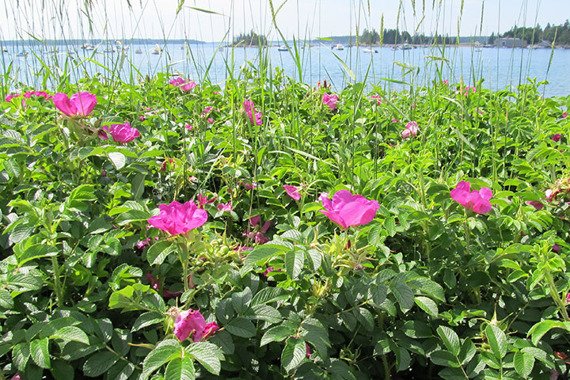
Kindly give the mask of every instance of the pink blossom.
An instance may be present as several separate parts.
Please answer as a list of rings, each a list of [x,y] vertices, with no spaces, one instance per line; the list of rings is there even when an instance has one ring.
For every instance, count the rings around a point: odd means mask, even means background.
[[[533,207],[537,210],[540,210],[544,208],[544,204],[538,201],[527,201],[524,203]]]
[[[347,190],[340,190],[334,194],[331,200],[325,192],[319,198],[325,209],[320,212],[327,216],[330,220],[338,225],[344,230],[352,226],[366,225],[373,220],[379,208],[379,203],[375,200],[370,200],[358,194],[353,194]]]
[[[377,105],[381,105],[382,103],[382,97],[380,95],[376,94],[375,94],[371,96],[371,100],[376,100]]]
[[[32,96],[37,97],[41,97],[47,100],[51,99],[52,97],[53,96],[44,91],[26,91],[23,96],[26,98],[31,98]]]
[[[569,304],[570,304],[570,291],[568,294],[567,292],[566,299],[566,303]]]
[[[561,117],[562,119],[566,119],[568,116],[568,111],[567,113],[566,111],[562,113]]]
[[[392,118],[391,121],[393,123],[399,123],[399,120],[396,118]]]
[[[233,206],[231,201],[227,203],[221,203],[217,205],[218,212],[219,211],[225,212],[229,212],[233,211]]]
[[[150,245],[151,240],[150,238],[146,238],[146,239],[141,240],[136,243],[135,245],[136,249],[141,250],[142,250],[149,245]]]
[[[22,380],[22,378],[20,374],[18,373],[17,373],[13,375],[10,380]]]
[[[332,111],[336,110],[339,99],[338,95],[334,94],[324,93],[322,97],[322,103],[326,105]]]
[[[217,196],[211,197],[213,198],[208,199],[208,197],[202,194],[198,194],[197,197],[198,207],[200,208],[204,208],[205,205],[213,203],[217,198]]]
[[[206,211],[197,207],[195,203],[190,201],[182,204],[174,200],[172,203],[159,205],[160,212],[159,214],[148,219],[148,223],[154,227],[162,230],[172,235],[184,234],[191,230],[201,226],[208,220],[208,215]]]
[[[97,103],[97,99],[95,95],[89,92],[78,92],[69,98],[67,94],[61,93],[56,93],[53,97],[53,102],[58,110],[67,116],[72,117],[85,117],[90,115]]]
[[[193,128],[193,126],[191,124],[187,123],[185,125],[185,129],[189,130],[190,132]]]
[[[258,125],[258,126],[262,125],[262,113],[257,111],[256,111],[254,103],[252,100],[244,100],[243,105],[244,110],[246,113],[251,124],[254,125]]]
[[[545,192],[545,196],[547,201],[550,202],[554,201],[554,200],[558,193],[557,191],[554,191],[550,189],[547,189]]]
[[[247,190],[253,190],[257,188],[257,183],[253,182],[252,183],[246,182],[240,182],[240,185],[244,187]]]
[[[11,93],[7,95],[5,99],[6,102],[10,102],[13,99],[21,96],[21,94],[17,93]]]
[[[552,141],[557,142],[561,140],[562,136],[562,134],[555,134],[551,136],[551,140],[554,140]]]
[[[476,87],[474,86],[466,86],[464,89],[464,96],[468,96],[470,92],[473,93],[477,92],[476,91]]]
[[[248,229],[244,234],[244,235],[258,244],[263,244],[267,243],[270,239],[265,235],[271,226],[271,222],[267,221],[261,225],[261,217],[258,215],[250,218],[249,223],[253,228],[253,230]]]
[[[310,347],[308,343],[305,343],[306,349],[306,358],[310,359],[310,358],[312,354],[311,348]]]
[[[418,125],[416,121],[411,121],[406,124],[405,128],[402,132],[401,135],[402,139],[407,139],[410,137],[416,137],[419,131]]]
[[[199,342],[214,334],[219,328],[216,322],[206,323],[205,319],[201,313],[197,310],[189,309],[178,314],[175,319],[174,326],[174,334],[180,341],[184,341],[191,335],[194,342]]]
[[[140,115],[142,116],[139,116],[139,121],[141,121],[142,122],[146,120],[146,117],[144,115]]]
[[[123,143],[124,144],[132,141],[136,138],[141,136],[137,129],[133,127],[128,122],[123,124],[114,124],[109,126],[105,126],[101,129],[105,132],[108,132],[112,137],[115,142]],[[105,140],[108,138],[99,133],[99,137]]]
[[[208,125],[209,124],[213,124],[214,123],[214,119],[211,117],[210,116],[207,120]]]
[[[447,86],[449,85],[449,83],[448,79],[444,79],[442,83]]]
[[[181,77],[177,77],[170,80],[169,83],[170,84],[181,89],[182,91],[187,92],[188,92],[195,88],[197,85],[194,81],[190,80],[187,80]]]
[[[206,117],[207,116],[213,111],[214,107],[212,106],[208,106],[204,108],[201,114],[202,117]]]
[[[559,253],[561,248],[560,247],[559,245],[555,243],[556,244],[553,244],[552,248],[551,248],[553,252],[558,253]]]
[[[296,201],[299,201],[301,198],[301,196],[299,192],[299,188],[295,186],[291,185],[284,185],[283,187],[289,197],[290,197]]]
[[[491,211],[492,207],[489,201],[492,197],[492,191],[488,188],[484,187],[479,190],[470,191],[470,183],[466,181],[460,181],[457,185],[450,193],[450,197],[467,209],[479,214],[485,214]]]

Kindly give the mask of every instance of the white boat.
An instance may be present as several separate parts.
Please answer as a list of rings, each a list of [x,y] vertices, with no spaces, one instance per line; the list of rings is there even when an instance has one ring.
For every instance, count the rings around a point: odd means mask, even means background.
[[[157,43],[153,49],[151,49],[151,54],[156,55],[162,54],[163,50]]]
[[[19,57],[26,57],[28,56],[28,52],[27,52],[24,50],[20,51],[19,54],[18,52],[16,56]]]
[[[378,50],[370,48],[363,48],[362,51],[366,53],[378,53]]]
[[[285,46],[278,46],[277,50],[280,51],[288,51],[289,49]]]
[[[103,52],[106,53],[114,53],[116,51],[114,47],[109,45],[110,46],[107,46]]]
[[[8,51],[8,49],[6,48],[2,48],[2,52],[5,53],[9,52]]]
[[[344,46],[341,44],[339,43],[335,45],[331,48],[334,49],[341,51],[344,50]]]
[[[407,43],[403,43],[405,44],[402,44],[400,48],[403,50],[409,50],[413,49],[413,46]]]
[[[84,50],[95,50],[95,46],[91,44],[86,43],[84,44],[83,44],[81,48]]]

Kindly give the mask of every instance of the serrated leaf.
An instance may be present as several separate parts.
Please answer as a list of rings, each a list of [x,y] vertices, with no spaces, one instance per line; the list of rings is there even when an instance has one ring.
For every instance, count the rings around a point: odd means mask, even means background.
[[[176,358],[170,361],[167,366],[165,371],[164,378],[170,380],[191,380],[196,378],[195,369],[192,360],[189,356],[185,356],[181,358]]]
[[[284,294],[284,289],[277,287],[266,287],[257,292],[251,301],[251,306],[265,304],[282,300],[289,298],[288,294]]]
[[[302,362],[306,355],[306,344],[304,340],[296,338],[289,338],[286,343],[281,355],[281,364],[284,369],[288,373],[299,366]]]
[[[9,309],[13,308],[14,305],[13,300],[9,292],[3,289],[0,289],[0,308]]]
[[[438,309],[437,305],[434,301],[429,298],[421,296],[417,296],[414,300],[416,304],[417,305],[428,314],[432,317],[437,317],[438,315]]]
[[[288,275],[293,279],[297,279],[303,268],[304,260],[304,252],[298,250],[293,251],[288,251],[285,255],[285,265]]]
[[[46,369],[50,368],[51,364],[49,350],[49,338],[44,338],[40,339],[33,340],[30,344],[30,353],[33,361],[40,367]]]
[[[252,267],[254,264],[263,262],[268,259],[282,255],[290,249],[286,246],[275,244],[268,244],[270,243],[256,246],[247,256],[245,260],[245,267]]]
[[[534,356],[530,354],[523,352],[517,352],[514,356],[514,365],[515,371],[522,377],[527,379],[530,374],[534,366],[535,360]]]
[[[455,357],[451,352],[444,350],[436,350],[430,354],[430,361],[435,364],[440,366],[456,368],[460,366]]]
[[[74,326],[65,326],[54,333],[51,337],[51,339],[60,339],[64,341],[64,342],[68,342],[73,341],[85,344],[89,344],[89,339],[86,333],[78,327]]]
[[[108,156],[116,170],[120,170],[121,169],[125,166],[126,162],[126,158],[124,154],[120,152],[110,152],[109,151]]]
[[[108,371],[119,359],[117,355],[109,351],[100,351],[89,357],[83,366],[83,371],[86,376],[91,377],[96,377],[100,376]]]
[[[161,265],[169,254],[176,251],[176,245],[169,241],[161,241],[154,244],[148,249],[146,254],[147,260],[151,265]]]
[[[154,348],[146,357],[143,362],[143,371],[140,378],[146,379],[154,372],[162,366],[171,360],[181,357],[181,347],[179,342],[175,340],[171,339],[170,340],[162,341],[161,344]]]
[[[254,324],[248,319],[242,317],[238,317],[226,325],[225,328],[230,334],[240,337],[246,338],[250,338],[256,335],[256,329]]]
[[[460,340],[457,334],[451,328],[444,326],[439,326],[436,330],[439,336],[442,340],[445,346],[454,356],[458,356],[461,348],[460,344]]]
[[[207,342],[196,342],[187,347],[186,351],[196,359],[207,371],[215,375],[219,375],[221,368],[221,362],[220,362],[223,358],[223,354],[219,347],[211,343]]]
[[[544,320],[532,326],[532,327],[527,334],[527,336],[531,336],[532,344],[537,345],[541,338],[550,330],[556,328],[565,329],[566,331],[570,331],[570,322],[565,322],[550,320]]]
[[[150,311],[151,312],[146,312],[142,314],[137,318],[133,324],[131,331],[134,332],[146,327],[156,324],[164,322],[165,318],[161,313]]]
[[[390,288],[397,302],[400,306],[401,310],[405,313],[413,307],[414,303],[414,295],[412,289],[405,283],[401,281],[396,281],[392,283]]]
[[[291,324],[285,324],[281,325],[275,326],[267,330],[262,337],[260,342],[260,346],[263,346],[271,342],[281,342],[295,333],[295,327]]]
[[[492,325],[488,325],[485,330],[486,336],[494,356],[498,359],[503,359],[507,352],[507,339],[505,334],[499,327]]]

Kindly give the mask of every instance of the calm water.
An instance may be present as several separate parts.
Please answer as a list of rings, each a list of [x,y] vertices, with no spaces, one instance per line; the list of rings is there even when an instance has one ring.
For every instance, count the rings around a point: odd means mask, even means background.
[[[313,85],[325,79],[339,89],[352,82],[367,79],[368,84],[377,85],[387,90],[401,88],[406,85],[396,81],[417,85],[425,85],[437,78],[439,69],[443,78],[455,83],[462,80],[468,85],[484,78],[484,86],[494,90],[508,88],[515,89],[518,84],[527,82],[527,78],[535,78],[540,81],[548,80],[549,84],[541,88],[545,96],[570,95],[570,77],[567,73],[570,62],[570,49],[512,49],[460,47],[447,47],[444,52],[440,48],[422,47],[406,50],[395,50],[390,47],[368,49],[354,47],[341,50],[332,49],[328,43],[299,49],[303,81]],[[273,68],[280,67],[290,76],[299,78],[295,63],[290,52],[271,47],[260,50],[256,48],[229,48],[214,44],[199,44],[193,45],[172,44],[166,46],[163,52],[157,55],[151,54],[154,45],[131,45],[127,51],[104,51],[110,47],[101,46],[95,51],[82,50],[79,46],[7,46],[8,52],[2,52],[0,65],[4,73],[13,62],[10,76],[20,82],[41,87],[43,74],[47,69],[60,74],[67,72],[73,81],[86,75],[117,73],[124,81],[137,80],[142,75],[151,75],[161,72],[180,73],[196,80],[202,80],[207,75],[212,82],[223,84],[229,72],[238,75],[242,66],[250,62],[253,67],[258,67],[260,53],[267,56]],[[50,88],[57,84],[48,82],[44,84]]]

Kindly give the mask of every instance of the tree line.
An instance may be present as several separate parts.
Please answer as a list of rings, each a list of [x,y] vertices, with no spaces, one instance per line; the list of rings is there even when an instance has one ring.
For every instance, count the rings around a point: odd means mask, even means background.
[[[549,22],[544,29],[538,24],[534,27],[520,27],[514,26],[508,31],[500,35],[500,37],[504,37],[519,38],[526,41],[529,44],[535,44],[544,41],[553,42],[557,45],[570,45],[570,23],[567,19],[564,24],[558,25],[551,25]],[[494,33],[490,38],[490,39],[494,37]]]

